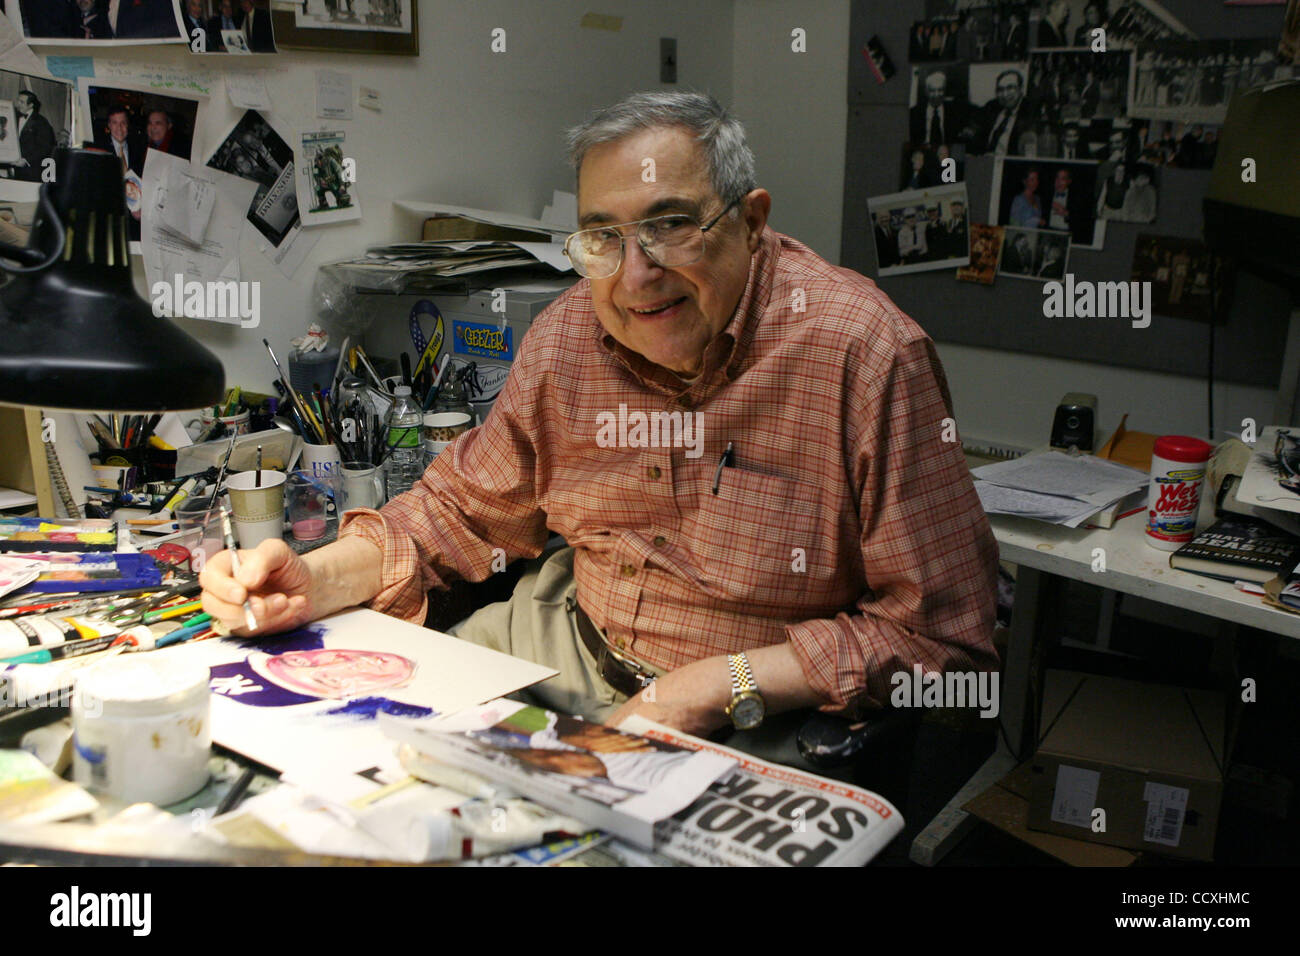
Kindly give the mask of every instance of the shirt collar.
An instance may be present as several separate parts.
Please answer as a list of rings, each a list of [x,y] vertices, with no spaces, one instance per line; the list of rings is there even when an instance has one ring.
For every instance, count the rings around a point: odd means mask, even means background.
[[[676,374],[650,361],[620,343],[601,326],[593,311],[592,319],[601,345],[644,384],[659,391],[678,396],[686,407],[699,404],[725,383],[738,377],[764,311],[768,306],[780,250],[780,237],[769,227],[765,227],[758,249],[751,258],[747,283],[733,315],[721,332],[706,347],[701,374],[692,384],[685,383]]]

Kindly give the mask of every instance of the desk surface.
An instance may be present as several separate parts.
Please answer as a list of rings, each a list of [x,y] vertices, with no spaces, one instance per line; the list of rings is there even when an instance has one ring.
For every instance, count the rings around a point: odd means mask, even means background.
[[[1169,553],[1153,548],[1144,542],[1142,512],[1119,520],[1111,529],[1072,529],[1024,518],[993,516],[989,517],[1004,561],[1099,586],[1300,640],[1300,614],[1292,614],[1265,606],[1262,597],[1237,590],[1232,583],[1173,569],[1168,565]],[[1098,548],[1104,549],[1105,571],[1093,571],[1094,552]]]

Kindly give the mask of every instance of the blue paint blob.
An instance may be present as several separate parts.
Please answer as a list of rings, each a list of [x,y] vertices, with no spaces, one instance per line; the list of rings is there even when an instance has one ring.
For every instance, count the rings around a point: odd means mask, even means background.
[[[270,637],[232,638],[242,649],[257,649],[273,655],[319,649],[323,649],[326,629],[323,625],[310,625]]]
[[[353,699],[325,712],[330,715],[341,715],[367,720],[374,720],[379,712],[398,717],[421,718],[437,716],[433,708],[403,703],[381,696],[372,696]]]

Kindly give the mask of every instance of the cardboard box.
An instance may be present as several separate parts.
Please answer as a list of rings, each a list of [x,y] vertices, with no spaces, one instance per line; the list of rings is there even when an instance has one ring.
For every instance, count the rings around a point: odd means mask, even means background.
[[[1225,704],[1222,694],[1065,671],[1050,671],[1046,677],[1038,750],[1032,762],[1028,827],[1087,841],[1189,859],[1212,861],[1223,788],[1226,755]]]
[[[1128,850],[1028,829],[1028,821],[1032,775],[1031,764],[1027,763],[1017,767],[996,784],[966,803],[963,809],[1012,837],[1072,866],[1095,866],[1126,867],[1134,865],[1141,855]]]

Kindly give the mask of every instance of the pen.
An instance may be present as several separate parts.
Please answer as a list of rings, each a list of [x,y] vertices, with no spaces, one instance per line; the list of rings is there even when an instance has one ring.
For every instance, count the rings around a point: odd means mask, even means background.
[[[221,815],[233,809],[241,800],[255,776],[255,769],[250,767],[245,769],[232,785],[230,789],[222,799],[216,808],[215,815]]]
[[[723,467],[733,467],[734,457],[734,443],[729,441],[724,451],[721,456],[715,473],[715,477],[711,492],[716,496],[719,490]]]
[[[221,510],[224,543],[231,556],[231,563],[232,577],[237,577],[239,569],[239,563],[231,524],[229,511],[224,506]],[[257,622],[252,610],[250,600],[247,596],[243,604],[246,626],[252,631],[257,630]]]
[[[101,637],[68,641],[55,644],[42,645],[22,653],[0,658],[0,664],[6,665],[24,663],[45,663],[50,661],[79,656],[109,647],[118,639],[119,635],[115,633]]]
[[[194,637],[201,632],[209,629],[212,618],[210,614],[203,613],[185,621],[181,627],[158,638],[155,643],[156,648],[161,648],[186,641]]]

